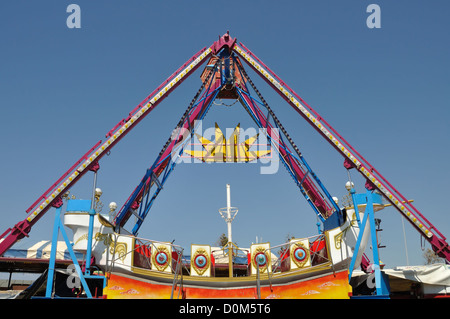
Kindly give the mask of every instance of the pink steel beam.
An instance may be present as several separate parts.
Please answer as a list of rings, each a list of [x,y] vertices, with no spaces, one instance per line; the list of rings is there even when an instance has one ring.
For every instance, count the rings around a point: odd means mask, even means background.
[[[204,62],[213,52],[213,48],[204,48],[197,53],[179,68],[166,80],[129,113],[128,117],[122,120],[106,134],[107,141],[101,145],[101,140],[92,148],[63,175],[27,209],[28,217],[24,220],[18,223],[12,228],[7,229],[1,236],[0,249],[0,257],[18,240],[28,235],[32,227],[51,207],[62,205],[61,196],[66,192],[89,170],[98,169],[98,161],[150,112]]]
[[[120,127],[127,122],[147,103],[159,92],[168,84],[178,75],[184,70],[193,62],[203,53],[208,50],[204,48],[198,52],[180,67],[167,79],[162,83],[151,93],[139,104],[131,111],[126,119],[123,119],[105,135],[107,137],[113,136],[114,132]],[[167,93],[162,95],[162,98],[158,100],[158,103],[152,105],[150,111],[173,91],[177,87],[187,78],[185,77],[180,81],[179,81],[173,86],[170,89]],[[202,62],[197,64],[190,72],[191,74],[202,65],[205,60],[210,54],[209,52],[205,57]]]
[[[240,46],[236,45],[233,48],[236,53],[243,58],[246,63],[259,75],[310,124],[340,153],[344,156],[345,160],[344,165],[347,169],[351,168],[355,168],[367,179],[366,186],[369,190],[377,188],[384,196],[413,226],[417,230],[428,240],[437,254],[450,262],[450,248],[444,235],[433,225],[396,189],[360,154],[328,123],[310,106],[269,68],[253,53],[240,42]]]
[[[84,155],[65,173],[45,192],[25,211],[28,213],[40,202],[44,200],[48,195],[50,193],[66,178],[75,170],[75,168],[79,166],[82,162],[87,160],[88,159],[90,154],[101,144],[101,140],[98,142]]]
[[[92,170],[94,165],[98,165],[98,160],[105,154],[149,113],[166,97],[204,62],[211,54],[215,54],[225,47],[232,48],[236,42],[236,38],[231,38],[228,32],[210,46],[201,50],[179,68],[166,80],[131,111],[126,119],[123,119],[110,130],[106,135],[107,141],[101,145],[101,141],[82,158],[81,162],[79,161],[74,165],[56,182],[27,209],[28,217],[24,220],[18,223],[12,228],[7,229],[0,237],[0,256],[4,254],[16,241],[28,235],[32,227],[51,207],[61,205],[61,195],[68,191],[79,179],[88,170]],[[33,210],[38,204],[39,206]],[[69,176],[66,180],[63,179]]]
[[[50,200],[46,209],[42,211],[32,220],[26,219],[18,223],[11,228],[8,228],[0,237],[4,239],[0,244],[0,256],[18,240],[28,236],[32,226],[39,220],[50,207],[59,207],[63,204],[60,196],[56,196]],[[99,141],[64,174],[42,195],[25,211],[28,213],[40,202],[46,199],[48,194],[52,192],[64,179],[72,173],[75,168],[82,162],[88,159],[89,154],[98,147],[101,142]],[[73,179],[73,184],[84,175],[87,171],[91,170],[93,171],[98,169],[98,162],[93,162],[88,167]],[[5,237],[8,233],[10,234],[6,237]]]

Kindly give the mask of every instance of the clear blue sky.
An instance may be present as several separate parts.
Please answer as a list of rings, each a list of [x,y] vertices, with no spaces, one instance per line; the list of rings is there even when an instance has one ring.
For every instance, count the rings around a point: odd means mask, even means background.
[[[400,191],[445,235],[450,236],[449,190],[450,84],[449,2],[445,1],[294,1],[1,1],[0,6],[0,111],[2,122],[0,126],[0,204],[1,232],[27,217],[25,210],[79,158],[154,89],[198,50],[209,45],[228,30],[258,56],[334,127]],[[230,183],[232,204],[240,209],[233,225],[233,240],[247,248],[257,236],[275,245],[283,242],[287,234],[303,237],[317,234],[315,215],[285,170],[273,175],[259,175],[259,164],[181,164],[171,175],[140,231],[140,236],[163,241],[173,241],[189,250],[191,243],[213,244],[227,228],[217,209],[226,206],[225,184]],[[106,210],[109,202],[114,201],[121,207],[153,161],[201,84],[198,72],[185,82],[113,149],[110,156],[102,158],[98,179]],[[347,173],[342,164],[344,159],[264,83],[256,81],[261,92],[332,195],[341,198],[346,194]],[[405,250],[400,213],[388,207],[378,215],[382,220],[381,244],[388,246],[380,252],[381,258],[390,267],[406,264]],[[237,103],[233,108],[216,107],[208,113],[207,122],[212,126],[216,122],[223,128],[231,128],[240,122],[243,129],[253,125]],[[19,243],[16,247],[51,237],[54,210],[50,210],[31,231],[29,240]],[[419,234],[406,223],[406,236],[410,264],[423,264]],[[381,29],[368,29],[366,8],[372,2],[381,6]],[[72,2],[81,7],[81,29],[68,29],[66,8]],[[78,197],[88,199],[91,193],[92,175],[87,174],[70,192]],[[358,191],[364,191],[362,181],[352,172]]]

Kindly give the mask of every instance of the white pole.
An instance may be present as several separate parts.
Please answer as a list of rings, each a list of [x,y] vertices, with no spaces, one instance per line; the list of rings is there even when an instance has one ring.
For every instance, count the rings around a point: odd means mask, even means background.
[[[401,217],[403,232],[404,242],[405,248],[406,260],[407,266],[409,266],[409,262],[408,253],[406,237],[404,222],[404,218],[402,217]]]
[[[232,243],[232,222],[236,216],[238,209],[235,207],[231,207],[231,201],[230,188],[231,190],[230,184],[226,184],[227,198],[227,206],[219,209],[219,212],[221,216],[225,221],[227,223],[228,233],[228,243]]]
[[[231,206],[230,185],[228,184],[226,185],[227,191],[227,217],[228,235],[228,241],[231,242],[232,242],[232,238],[231,219]]]

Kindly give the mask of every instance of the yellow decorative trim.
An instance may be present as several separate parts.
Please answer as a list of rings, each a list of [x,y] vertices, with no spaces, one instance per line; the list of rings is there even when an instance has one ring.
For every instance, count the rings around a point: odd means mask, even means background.
[[[102,240],[105,246],[109,247],[109,252],[114,255],[114,241],[111,234],[103,234],[98,232],[94,235],[93,240],[95,241],[102,242]],[[119,259],[123,262],[125,259],[127,252],[127,244],[123,242],[118,242],[116,246],[115,252],[118,254]],[[75,245],[81,241],[89,239],[88,238],[88,234],[84,234],[78,239],[74,245]]]
[[[313,274],[319,272],[327,271],[333,272],[332,262],[328,262],[315,266],[283,272],[271,273],[269,278],[268,273],[261,274],[260,281],[269,280],[285,279],[290,280],[291,277],[301,274]],[[256,275],[237,277],[217,277],[195,276],[183,275],[183,283],[188,284],[192,281],[196,283],[200,282],[203,283],[240,282],[246,283],[250,281],[254,282]],[[147,276],[149,280],[169,279],[173,280],[173,274],[165,272],[161,272],[132,266],[131,270],[136,274]]]
[[[340,248],[341,250],[341,247],[342,239],[348,228],[345,229],[341,232],[334,236],[334,238],[335,248],[339,250]]]
[[[354,211],[350,225],[353,226],[358,226],[357,221],[356,211]]]
[[[358,226],[357,221],[356,212],[354,212],[349,226],[348,226],[341,232],[334,236],[335,248],[339,250],[340,248],[341,250],[341,245],[343,238],[343,237],[346,233],[351,227]]]
[[[75,245],[79,243],[79,242],[83,240],[87,240],[88,239],[88,235],[87,233],[83,235],[78,238],[78,240],[73,244]]]
[[[104,226],[109,228],[113,228],[113,225],[103,217],[99,214],[97,214],[98,219],[100,223]]]
[[[127,254],[127,244],[122,242],[118,242],[116,246],[116,252],[118,255],[119,258],[123,263]],[[114,248],[114,244],[112,244],[110,248],[110,252],[112,253]]]
[[[195,134],[201,143],[204,149],[203,151],[193,150],[186,150],[183,152],[204,162],[250,162],[258,159],[271,153],[271,150],[249,150],[257,140],[259,133],[243,142],[240,142],[241,129],[239,123],[236,127],[234,131],[227,140],[217,123],[215,123],[215,141],[211,141],[198,134]]]
[[[106,246],[111,246],[112,241],[111,234],[104,234],[97,232],[94,237],[94,240],[99,241],[103,241],[103,244]]]

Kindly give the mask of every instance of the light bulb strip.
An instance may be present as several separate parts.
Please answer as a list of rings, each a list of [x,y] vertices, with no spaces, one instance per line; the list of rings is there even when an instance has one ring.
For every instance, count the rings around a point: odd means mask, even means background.
[[[367,169],[350,150],[343,145],[337,137],[332,134],[318,118],[317,118],[300,102],[276,79],[249,54],[245,52],[242,48],[235,44],[234,50],[252,66],[254,70],[260,74],[280,92],[285,96],[287,100],[299,110],[311,124],[317,128],[335,147],[337,150],[354,164],[356,169],[360,171],[364,176],[376,186],[393,205],[395,205],[400,212],[413,223],[429,238],[433,236],[433,233],[409,210],[408,210],[398,198],[384,186],[384,184]]]
[[[203,60],[211,54],[212,49],[208,48],[194,60],[157,93],[131,117],[120,127],[99,147],[79,165],[71,175],[58,186],[54,190],[50,195],[45,197],[45,198],[29,215],[26,219],[30,222],[42,212],[47,210],[50,203],[68,188],[77,177],[78,175],[83,173],[98,158],[103,155],[104,152],[109,151],[110,147],[124,134],[143,116],[149,111],[149,109],[168,93],[175,86],[187,76],[188,76],[195,67]]]

